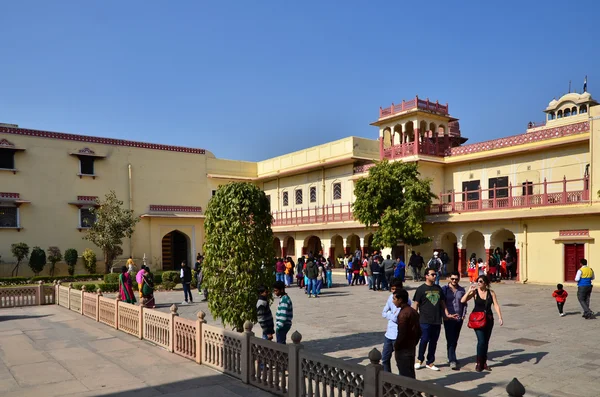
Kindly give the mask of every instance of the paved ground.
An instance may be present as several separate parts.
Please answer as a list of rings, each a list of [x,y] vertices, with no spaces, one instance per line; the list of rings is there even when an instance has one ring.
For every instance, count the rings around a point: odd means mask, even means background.
[[[125,397],[176,396],[181,397],[192,396],[237,397],[242,396],[265,397],[270,395],[236,380],[109,327],[57,306],[44,306],[16,309],[0,309],[0,394],[4,397],[29,396],[104,396]]]
[[[417,371],[417,378],[460,390],[467,390],[483,396],[506,396],[505,385],[515,376],[526,386],[528,396],[596,397],[600,395],[600,388],[595,382],[600,376],[600,320],[582,320],[574,287],[566,287],[570,295],[565,306],[567,316],[560,318],[551,294],[554,288],[549,286],[510,284],[494,285],[502,308],[505,324],[502,328],[496,323],[490,344],[490,355],[493,372],[474,372],[476,338],[473,331],[464,326],[459,343],[458,354],[464,367],[458,372],[449,369],[446,362],[445,339],[442,331],[436,355],[440,373],[425,369]],[[373,292],[364,287],[350,287],[341,285],[325,291],[320,299],[308,299],[303,292],[294,287],[288,291],[294,305],[294,324],[292,329],[301,332],[305,346],[331,356],[342,358],[351,362],[368,364],[367,355],[373,346],[381,349],[386,322],[381,316],[381,311],[388,296],[387,292]],[[180,303],[184,295],[181,291],[156,293],[157,301],[166,312],[171,303]],[[179,314],[194,319],[198,310],[208,311],[206,302],[179,307]],[[600,295],[592,294],[592,308],[600,308]],[[407,285],[411,296],[417,284],[409,281]],[[334,275],[334,282],[343,282],[343,276]],[[208,323],[216,323],[208,315]]]

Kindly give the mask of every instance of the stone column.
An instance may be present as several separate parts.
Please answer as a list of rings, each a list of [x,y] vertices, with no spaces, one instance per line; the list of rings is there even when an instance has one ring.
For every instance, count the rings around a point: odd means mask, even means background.
[[[196,361],[198,364],[202,364],[203,351],[202,334],[202,330],[203,326],[206,322],[205,318],[205,314],[203,311],[199,311],[197,314],[196,348]]]
[[[300,390],[299,390],[301,374],[300,359],[300,350],[304,349],[302,343],[301,345],[302,335],[298,331],[294,331],[291,337],[293,344],[287,346],[289,347],[288,355],[288,397],[300,397]]]
[[[280,239],[280,245],[281,257],[284,258],[286,257],[286,254],[283,240]]]
[[[363,260],[365,256],[365,248],[364,243],[365,245],[365,241],[364,237],[360,237],[360,247],[362,255]]]
[[[249,321],[244,322],[244,330],[242,342],[241,363],[241,379],[243,383],[248,384],[250,380],[250,368],[252,364],[251,355],[251,338],[254,337],[254,333],[252,332],[253,324]]]
[[[484,234],[484,245],[486,256],[486,258],[483,258],[484,262],[486,265],[486,274],[489,273],[489,268],[490,264],[489,263],[489,259],[492,255],[493,253],[493,248],[491,242],[491,234]]]
[[[382,356],[380,352],[375,348],[373,348],[368,355],[370,362],[366,367],[366,371],[364,379],[364,397],[377,397],[379,390],[379,380],[378,382],[379,374],[383,368],[380,362]]]

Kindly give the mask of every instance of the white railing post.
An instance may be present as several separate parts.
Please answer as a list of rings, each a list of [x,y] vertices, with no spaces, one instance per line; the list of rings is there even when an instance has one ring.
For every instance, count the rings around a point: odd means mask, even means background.
[[[178,311],[177,305],[173,304],[170,308],[170,326],[169,351],[174,353],[175,337],[175,330],[174,317],[178,316],[177,310]]]
[[[196,341],[196,361],[198,364],[202,364],[203,351],[202,328],[206,322],[204,318],[205,318],[205,314],[202,310],[197,313]]]
[[[244,331],[242,339],[241,354],[240,362],[241,372],[241,381],[246,384],[248,384],[250,380],[250,366],[252,365],[251,354],[251,338],[255,335],[252,331],[253,323],[247,320],[244,324]]]
[[[67,307],[70,311],[71,308],[70,303],[72,284],[73,283],[69,283],[68,290],[68,296],[67,294],[68,298],[67,300],[68,302]]]
[[[38,300],[37,301],[37,305],[41,305],[45,304],[45,300],[44,289],[43,281],[40,280],[38,283],[37,296]]]
[[[377,397],[379,390],[379,374],[382,369],[380,362],[382,356],[380,352],[375,348],[373,348],[368,355],[370,362],[371,363],[366,366],[366,370],[364,380],[364,397]]]
[[[298,331],[295,331],[291,337],[293,343],[289,345],[288,356],[288,397],[300,397],[300,390],[299,386],[301,381],[301,365],[299,356],[301,348],[303,350],[303,345],[301,344],[302,336]]]
[[[99,322],[100,306],[100,298],[102,295],[101,289],[99,288],[97,289],[96,304],[96,321]]]
[[[55,299],[55,304],[59,305],[60,304],[59,299],[59,295],[60,295],[59,291],[60,285],[61,282],[57,280],[54,281]]]

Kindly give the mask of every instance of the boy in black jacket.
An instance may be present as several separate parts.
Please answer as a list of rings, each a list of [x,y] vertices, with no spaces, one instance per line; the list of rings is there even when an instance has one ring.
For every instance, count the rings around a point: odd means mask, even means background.
[[[258,291],[259,295],[257,303],[257,313],[258,321],[263,331],[262,339],[272,340],[274,332],[274,322],[268,299],[269,294],[267,288],[264,286],[259,286]]]

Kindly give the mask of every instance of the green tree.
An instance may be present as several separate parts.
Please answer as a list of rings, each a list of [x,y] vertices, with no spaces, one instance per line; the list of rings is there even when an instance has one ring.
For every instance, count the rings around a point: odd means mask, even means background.
[[[97,260],[95,252],[90,249],[85,249],[82,255],[82,258],[84,266],[88,272],[88,273],[93,274],[97,273],[96,272],[96,264]]]
[[[64,259],[67,264],[68,268],[68,272],[70,276],[73,276],[75,271],[75,267],[77,263],[78,259],[78,254],[77,250],[73,249],[67,249],[64,255]]]
[[[257,322],[256,308],[257,290],[260,285],[270,287],[275,280],[274,275],[272,218],[269,201],[263,191],[253,184],[247,183],[231,183],[220,187],[209,202],[206,213],[205,226],[206,240],[204,245],[203,286],[209,290],[208,306],[213,316],[222,320],[223,324],[230,325],[236,330],[242,332],[245,320]]]
[[[62,254],[59,248],[55,246],[52,246],[47,249],[47,260],[50,262],[51,266],[49,271],[50,275],[50,276],[54,276],[55,269],[56,263],[57,263],[62,260]]]
[[[369,176],[357,180],[354,191],[356,199],[353,205],[353,211],[355,218],[368,227],[378,225],[373,237],[373,245],[380,247],[394,247],[399,239],[410,245],[420,245],[430,240],[424,235],[423,224],[429,207],[436,196],[431,191],[431,179],[419,179],[418,163],[391,162],[383,161],[369,169]]]
[[[29,266],[36,276],[42,271],[45,266],[47,262],[46,253],[40,247],[36,246],[32,250],[29,260]]]
[[[105,265],[105,272],[109,274],[113,261],[123,252],[121,247],[123,238],[129,238],[133,235],[135,224],[140,220],[133,215],[133,211],[122,208],[123,201],[118,200],[114,191],[110,191],[105,197],[104,201],[98,203],[99,207],[90,209],[97,219],[87,232],[83,239],[89,240],[101,249],[104,255]]]
[[[26,259],[29,254],[29,246],[25,243],[15,243],[11,245],[11,251],[13,255],[17,260],[16,264],[11,273],[12,276],[14,277],[18,276],[18,270],[21,263],[23,259]]]

